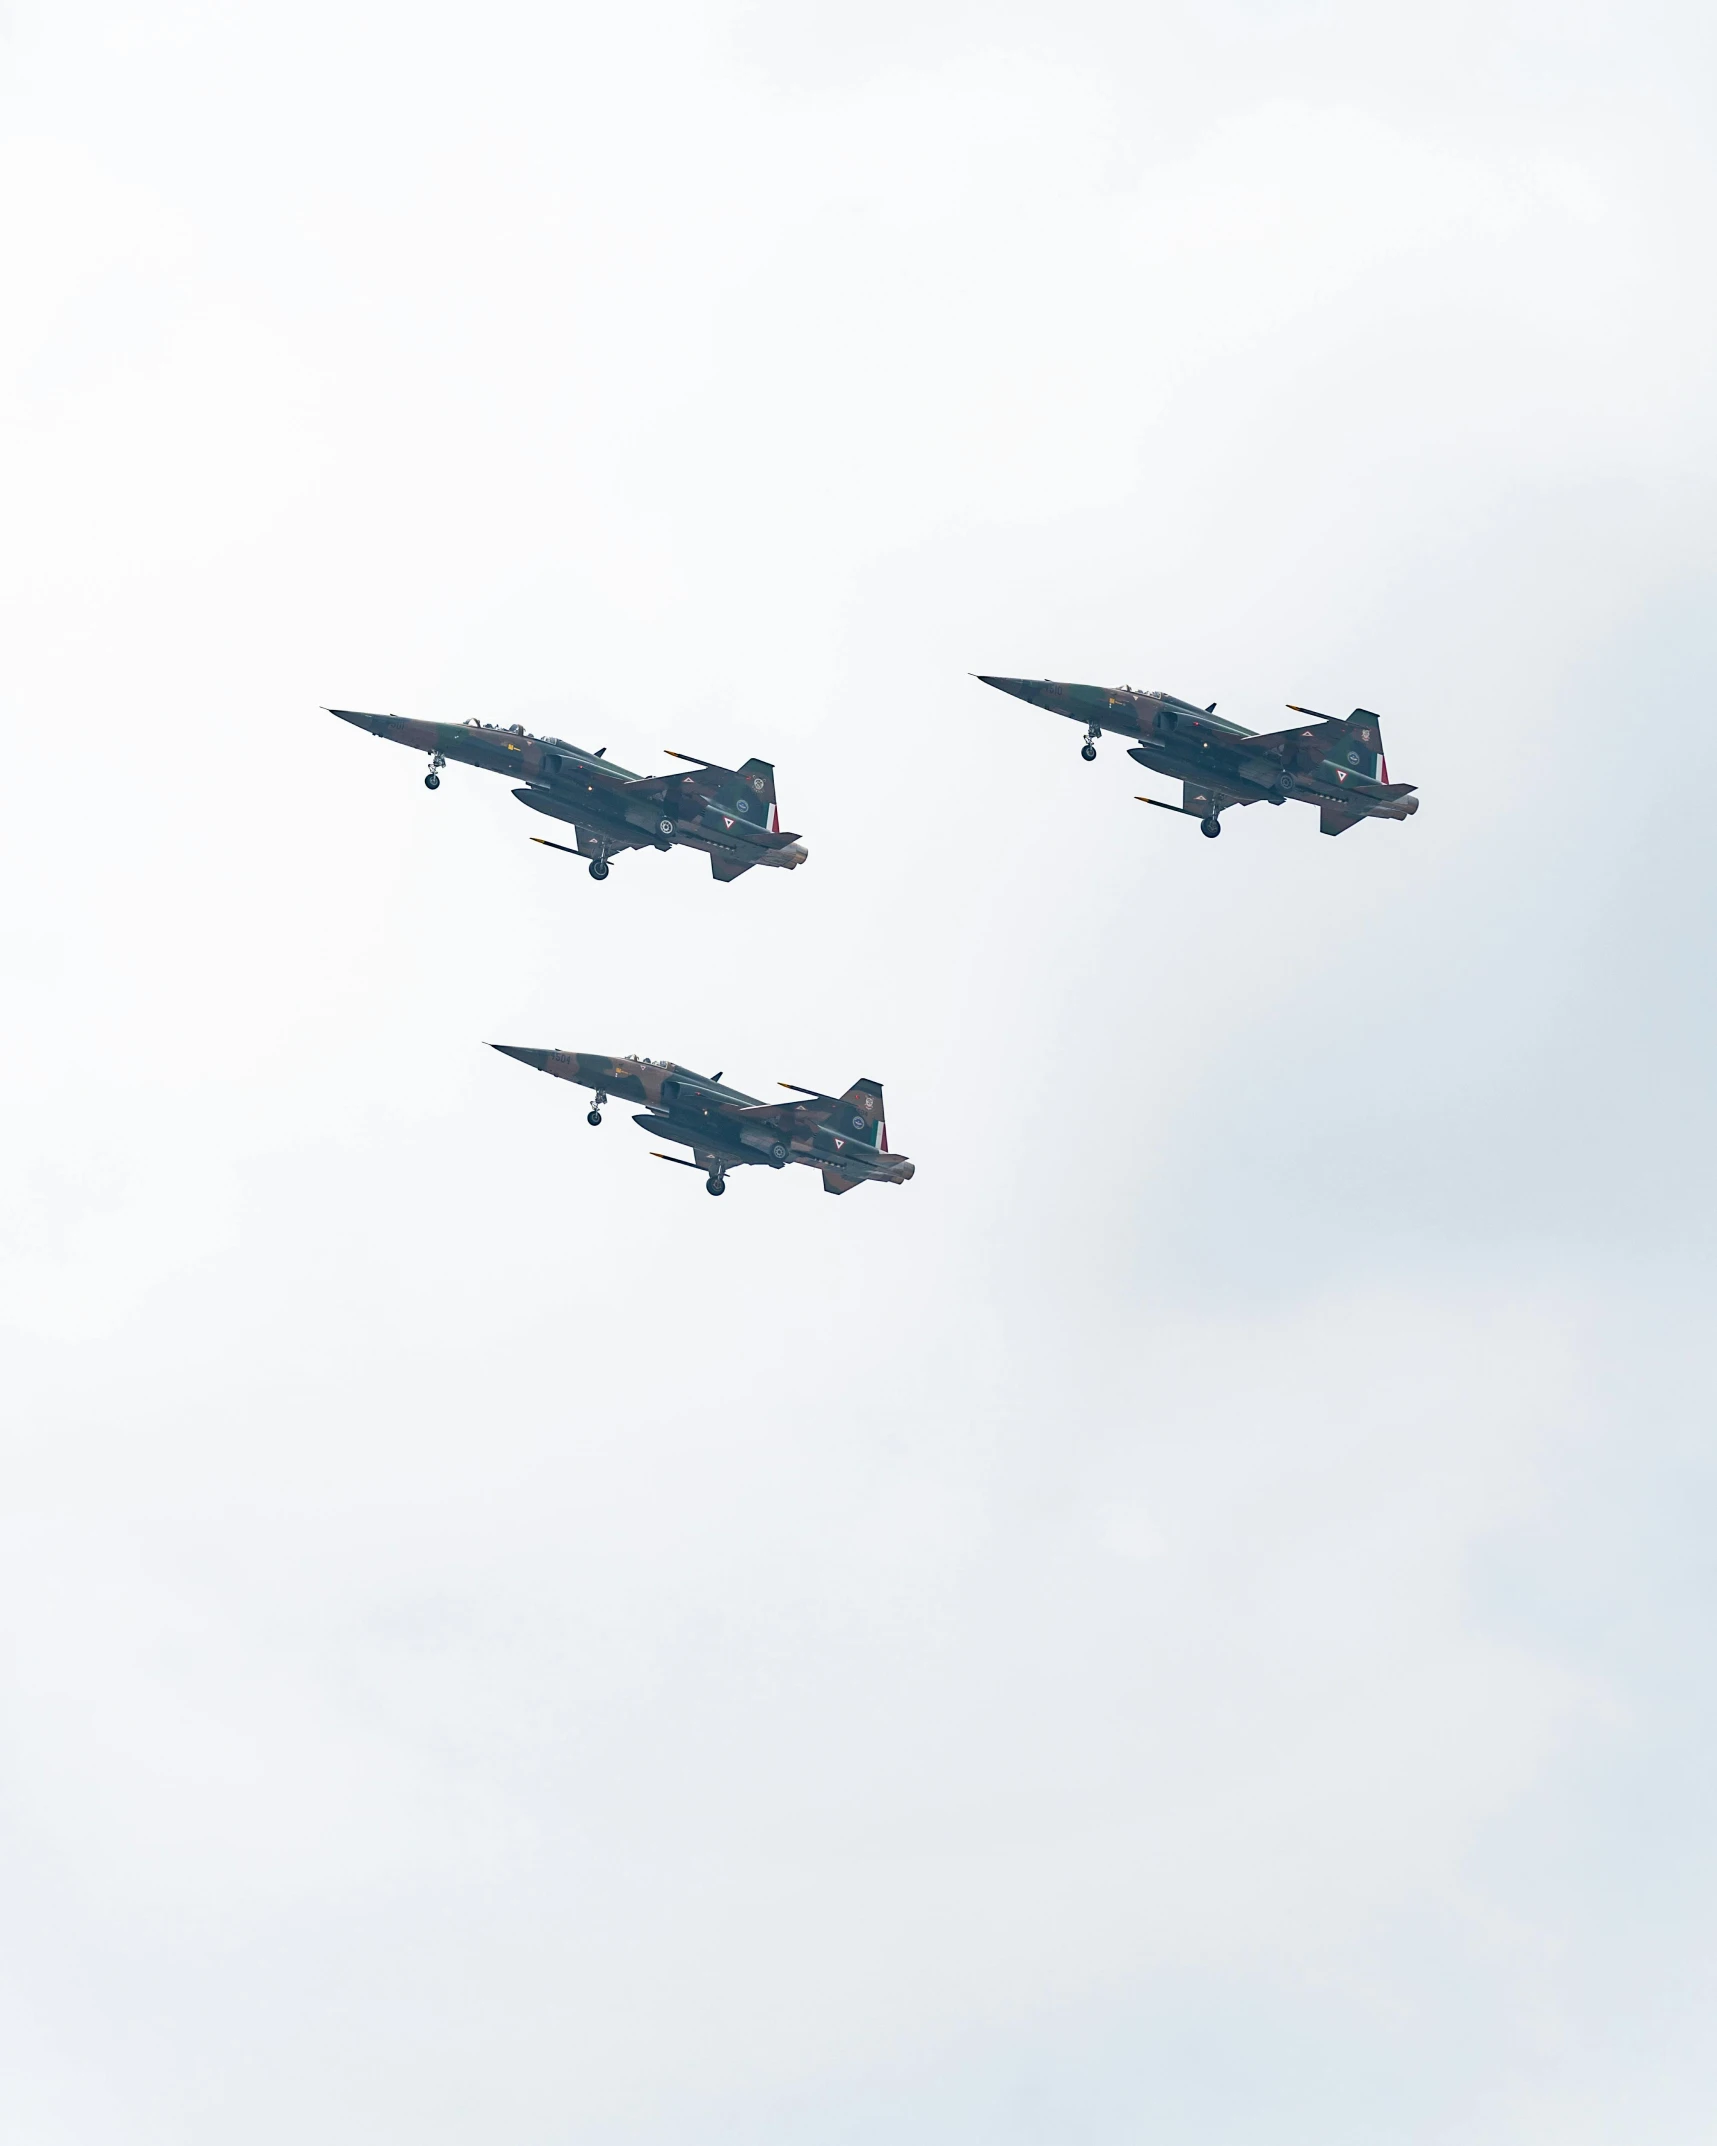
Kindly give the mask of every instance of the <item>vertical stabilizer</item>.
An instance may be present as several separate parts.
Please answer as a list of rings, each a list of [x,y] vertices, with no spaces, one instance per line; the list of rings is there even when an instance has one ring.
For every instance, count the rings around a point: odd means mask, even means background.
[[[1348,767],[1373,780],[1378,780],[1380,767],[1385,767],[1379,717],[1371,711],[1355,709],[1348,720],[1345,737],[1331,749],[1330,756],[1337,764]],[[1386,766],[1382,779],[1387,781]]]
[[[736,772],[736,779],[753,808],[746,816],[773,833],[779,831],[774,772],[772,764],[753,758],[747,760]]]
[[[887,1152],[887,1141],[882,1088],[881,1084],[862,1078],[840,1097],[828,1122],[830,1130],[841,1138],[860,1141]]]

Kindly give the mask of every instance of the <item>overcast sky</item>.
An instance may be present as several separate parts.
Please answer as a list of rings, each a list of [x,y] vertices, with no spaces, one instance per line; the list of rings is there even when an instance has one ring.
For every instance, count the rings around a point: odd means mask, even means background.
[[[8,1047],[0,1055],[1,2135],[9,2146],[1500,2146],[1679,2146],[1717,2134],[1713,1023],[1714,17],[1650,0],[805,5],[14,0],[0,31],[0,922]],[[415,758],[320,714],[323,704],[544,728],[653,771],[663,749],[770,761],[809,864],[719,887],[694,852],[625,857],[600,888],[474,770],[426,794]],[[1234,812],[1215,845],[1144,809],[1122,750],[973,683],[976,670],[1164,687],[1262,729],[1289,703],[1375,709],[1421,814],[1324,840],[1307,810]],[[485,1041],[669,1056],[750,1089],[878,1078],[915,1181],[830,1201],[809,1172],[741,1174],[721,1203]]]

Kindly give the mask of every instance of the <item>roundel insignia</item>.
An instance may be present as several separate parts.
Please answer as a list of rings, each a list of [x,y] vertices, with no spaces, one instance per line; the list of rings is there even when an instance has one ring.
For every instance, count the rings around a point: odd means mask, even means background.
[[[760,794],[764,791],[764,782],[762,776],[754,776],[752,779],[753,788]]]
[[[1360,757],[1357,752],[1350,751],[1347,757],[1350,765],[1356,767],[1358,766]]]
[[[855,1112],[852,1119],[852,1125],[855,1132],[864,1132],[866,1121],[862,1115]]]
[[[735,801],[737,811],[742,814],[748,813],[751,808],[749,799],[741,795]]]

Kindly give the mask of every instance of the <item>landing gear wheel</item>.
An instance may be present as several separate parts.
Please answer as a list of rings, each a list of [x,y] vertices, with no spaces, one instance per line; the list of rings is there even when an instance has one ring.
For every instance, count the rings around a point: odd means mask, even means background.
[[[599,1127],[602,1122],[602,1116],[600,1111],[593,1108],[587,1114],[587,1123],[593,1127]]]
[[[777,1167],[784,1165],[788,1158],[789,1151],[787,1145],[781,1142],[777,1142],[772,1144],[769,1150],[769,1156],[772,1164]]]
[[[604,858],[597,858],[589,864],[589,874],[593,879],[598,881],[605,880],[609,874],[610,866]]]
[[[672,818],[664,815],[657,820],[656,827],[658,835],[666,839],[671,839],[676,830],[676,821]]]
[[[725,1191],[725,1184],[722,1178],[712,1176],[706,1180],[706,1192],[711,1196],[721,1196]]]
[[[1081,758],[1087,762],[1093,762],[1097,756],[1096,745],[1092,742],[1088,741],[1081,746]]]
[[[440,787],[440,778],[438,774],[432,771],[424,777],[424,787],[432,792]]]
[[[1205,837],[1213,839],[1219,836],[1222,831],[1219,817],[1212,815],[1201,820],[1201,832]]]

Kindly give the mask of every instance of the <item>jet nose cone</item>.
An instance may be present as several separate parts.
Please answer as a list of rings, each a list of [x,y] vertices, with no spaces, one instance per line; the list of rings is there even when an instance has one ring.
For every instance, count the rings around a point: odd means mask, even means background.
[[[491,1045],[490,1047],[538,1070],[548,1070],[550,1063],[557,1054],[553,1051],[539,1048],[503,1045]]]
[[[1034,680],[982,674],[973,674],[981,682],[995,689],[1003,691],[1039,706],[1055,707],[1057,689],[1052,681]]]
[[[339,719],[378,734],[388,719],[382,715],[332,708],[328,708],[323,711],[333,714]]]

